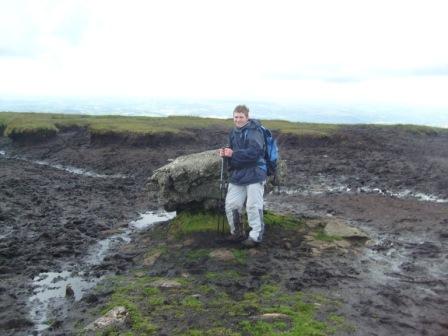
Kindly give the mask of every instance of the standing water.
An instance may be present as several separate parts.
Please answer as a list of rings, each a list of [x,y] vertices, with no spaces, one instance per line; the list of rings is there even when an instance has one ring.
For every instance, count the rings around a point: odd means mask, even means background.
[[[98,241],[95,245],[91,247],[87,254],[75,271],[67,269],[60,272],[47,272],[41,273],[33,279],[32,284],[33,293],[29,299],[28,304],[31,319],[34,323],[37,335],[49,327],[51,323],[49,320],[49,311],[57,311],[58,317],[63,317],[67,315],[71,302],[78,301],[103,278],[93,278],[88,276],[93,267],[101,264],[110,251],[119,246],[131,242],[131,233],[147,229],[158,223],[161,223],[172,219],[176,216],[176,212],[155,211],[150,211],[140,215],[139,219],[130,223],[128,227],[121,232],[105,239]]]

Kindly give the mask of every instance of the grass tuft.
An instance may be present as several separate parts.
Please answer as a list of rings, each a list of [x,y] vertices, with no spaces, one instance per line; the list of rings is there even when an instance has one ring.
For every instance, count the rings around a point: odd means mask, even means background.
[[[267,225],[280,227],[286,229],[296,229],[304,226],[305,222],[301,220],[296,219],[291,216],[280,215],[269,211],[265,211],[264,214],[264,220],[266,224]]]

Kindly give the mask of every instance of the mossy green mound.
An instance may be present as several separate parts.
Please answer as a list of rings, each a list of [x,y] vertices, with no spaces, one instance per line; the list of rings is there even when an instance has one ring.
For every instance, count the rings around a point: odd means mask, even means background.
[[[108,286],[113,292],[107,304],[97,311],[98,316],[117,306],[125,306],[131,316],[129,326],[124,330],[110,329],[99,332],[98,335],[157,335],[162,331],[171,335],[196,335],[200,336],[231,335],[244,335],[271,336],[275,335],[294,336],[318,336],[331,335],[340,330],[349,331],[353,329],[346,321],[344,317],[333,312],[341,302],[311,293],[290,292],[267,280],[258,288],[247,292],[241,297],[234,297],[215,284],[201,281],[197,278],[174,278],[182,286],[173,288],[159,288],[156,283],[160,282],[160,278],[143,275],[140,273],[128,276],[116,276],[107,280]],[[226,277],[235,281],[244,281],[243,275],[234,272],[230,275],[216,273],[216,277]]]

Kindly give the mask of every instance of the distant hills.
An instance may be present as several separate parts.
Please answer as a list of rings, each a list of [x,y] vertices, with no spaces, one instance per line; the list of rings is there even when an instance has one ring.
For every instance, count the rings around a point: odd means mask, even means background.
[[[75,114],[147,116],[185,115],[224,118],[230,118],[235,105],[243,103],[249,106],[253,117],[263,119],[279,119],[294,121],[323,123],[354,124],[358,123],[407,124],[427,125],[441,127],[448,127],[448,108],[420,107],[410,107],[394,105],[357,103],[348,104],[323,102],[285,103],[280,102],[276,103],[269,102],[226,100],[202,100],[143,98],[105,97],[0,97],[0,111],[21,112],[41,112]]]

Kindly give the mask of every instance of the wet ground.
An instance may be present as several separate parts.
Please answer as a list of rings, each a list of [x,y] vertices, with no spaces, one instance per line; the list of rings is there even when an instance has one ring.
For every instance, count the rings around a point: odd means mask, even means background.
[[[341,218],[362,229],[372,238],[367,247],[344,253],[335,252],[312,256],[303,244],[296,250],[285,250],[281,237],[267,233],[266,242],[260,251],[270,260],[263,267],[265,273],[277,273],[284,286],[316,290],[341,298],[344,315],[356,328],[352,335],[448,335],[448,245],[448,135],[407,133],[401,129],[382,130],[357,126],[348,128],[336,136],[324,139],[279,137],[282,157],[288,161],[289,177],[287,185],[266,197],[266,208],[304,218]],[[72,301],[92,305],[99,299],[89,295],[89,291],[104,275],[125,273],[139,258],[139,249],[125,246],[141,244],[139,231],[128,227],[151,210],[157,210],[157,205],[149,203],[144,188],[145,179],[157,168],[179,155],[218,147],[225,142],[225,130],[203,131],[199,140],[150,144],[137,144],[115,139],[91,139],[84,130],[68,130],[56,138],[44,143],[17,144],[0,137],[0,330],[2,335],[24,335],[68,332],[63,322],[66,314],[74,316]],[[75,288],[73,296],[64,296],[68,277]],[[47,326],[52,321],[58,321],[60,327],[50,332]],[[46,295],[53,295],[57,300],[45,300]]]

